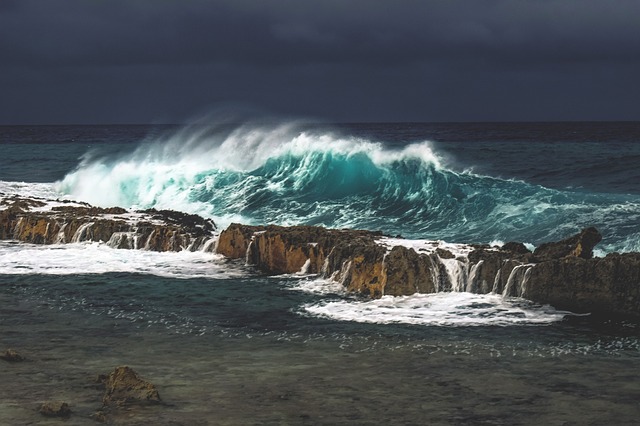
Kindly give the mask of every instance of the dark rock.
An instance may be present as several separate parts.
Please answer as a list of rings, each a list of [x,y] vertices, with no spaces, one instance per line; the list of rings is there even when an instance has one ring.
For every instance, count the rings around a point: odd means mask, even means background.
[[[455,255],[450,251],[445,249],[439,248],[436,249],[436,254],[442,259],[451,259],[455,258]]]
[[[49,401],[42,404],[39,411],[43,416],[50,417],[69,417],[72,412],[68,404],[64,402],[53,401]]]
[[[526,297],[539,303],[550,304],[556,308],[570,310],[576,312],[588,312],[602,314],[640,317],[640,253],[626,253],[624,254],[611,254],[603,258],[584,259],[580,257],[568,257],[547,261],[534,265],[531,271],[530,284],[527,290]]]
[[[603,239],[601,235],[596,228],[591,227],[585,229],[580,233],[564,240],[557,242],[551,242],[542,244],[534,251],[534,255],[538,262],[556,259],[560,259],[568,256],[579,257],[585,259],[589,259],[593,257],[593,247]]]
[[[0,354],[0,359],[3,359],[4,361],[11,362],[21,362],[25,360],[25,358],[20,354],[14,350],[12,349],[8,349],[2,354]]]
[[[159,220],[178,225],[182,228],[187,230],[196,236],[208,235],[212,232],[216,230],[216,226],[213,220],[204,218],[194,214],[190,214],[172,210],[166,210],[146,209],[148,210],[139,211],[139,213],[145,213],[152,214],[153,219]]]
[[[437,289],[440,283],[434,283],[431,271],[434,267],[434,260],[429,256],[425,254],[418,254],[414,250],[401,246],[395,246],[388,254],[385,259],[386,273],[386,284],[384,288],[384,294],[397,296],[402,295],[410,295],[416,293],[434,293]]]
[[[531,253],[531,252],[523,243],[517,242],[508,242],[501,247],[501,250],[516,254],[524,254]]]

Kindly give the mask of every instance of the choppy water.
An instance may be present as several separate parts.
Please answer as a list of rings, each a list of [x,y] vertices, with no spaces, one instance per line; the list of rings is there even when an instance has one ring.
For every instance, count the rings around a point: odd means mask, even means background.
[[[157,385],[168,406],[132,412],[118,420],[133,424],[635,424],[640,413],[640,332],[637,325],[573,315],[518,299],[460,293],[390,297],[372,301],[345,294],[338,285],[308,276],[266,277],[243,265],[206,253],[157,253],[114,250],[99,242],[45,247],[3,241],[0,245],[0,350],[12,347],[24,353],[30,361],[0,368],[0,424],[48,424],[34,409],[46,399],[66,399],[76,413],[67,424],[85,424],[100,404],[100,390],[91,382],[95,376],[127,363]],[[600,252],[638,250],[640,201],[640,123],[527,124],[415,124],[308,126],[290,123],[273,125],[170,127],[0,127],[0,192],[80,199],[101,205],[171,208],[204,214],[223,224],[236,220],[253,223],[305,223],[380,229],[392,234],[457,242],[525,241],[534,245],[571,234],[584,225],[597,225],[605,236]]]

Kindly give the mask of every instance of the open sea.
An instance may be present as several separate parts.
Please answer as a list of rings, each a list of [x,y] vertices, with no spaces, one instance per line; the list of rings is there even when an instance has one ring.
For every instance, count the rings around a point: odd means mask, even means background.
[[[29,358],[24,363],[0,363],[0,425],[60,424],[36,411],[43,400],[66,400],[74,413],[64,425],[93,424],[91,416],[101,405],[102,390],[95,384],[96,376],[126,364],[157,386],[165,405],[123,411],[113,419],[113,424],[152,425],[378,425],[634,425],[640,423],[640,323],[578,315],[495,294],[441,293],[369,300],[345,293],[338,284],[307,275],[268,277],[243,263],[205,252],[160,253],[114,249],[100,242],[44,246],[0,241],[0,352],[11,347]],[[640,122],[550,123],[487,123],[307,124],[298,122],[221,124],[201,122],[190,126],[0,126],[0,194],[79,200],[106,207],[174,209],[213,218],[221,230],[232,222],[382,230],[386,235],[460,243],[524,242],[530,247],[574,235],[586,226],[597,226],[604,238],[595,251],[599,257],[612,252],[640,251]]]

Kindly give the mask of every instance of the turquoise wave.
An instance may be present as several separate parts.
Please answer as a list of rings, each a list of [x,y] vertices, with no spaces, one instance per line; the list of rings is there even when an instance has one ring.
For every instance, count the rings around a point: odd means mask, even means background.
[[[219,137],[178,134],[163,140],[143,144],[135,153],[116,158],[85,158],[76,170],[56,184],[60,191],[97,205],[118,205],[135,208],[171,208],[212,217],[223,226],[233,221],[258,224],[273,223],[285,225],[303,224],[381,230],[388,234],[414,238],[440,239],[455,242],[525,241],[534,244],[565,237],[586,226],[597,226],[606,237],[602,245],[604,252],[639,250],[640,198],[632,195],[588,193],[555,190],[517,180],[508,180],[459,171],[447,166],[429,142],[415,143],[393,149],[379,142],[337,136],[332,134],[302,132],[291,127],[266,129],[246,126]]]

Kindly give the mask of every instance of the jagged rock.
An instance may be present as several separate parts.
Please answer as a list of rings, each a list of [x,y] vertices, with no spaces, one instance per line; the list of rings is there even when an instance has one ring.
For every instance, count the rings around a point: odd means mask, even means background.
[[[448,250],[440,248],[437,248],[436,251],[437,256],[443,259],[451,259],[455,258],[455,255]]]
[[[532,254],[522,243],[510,242],[499,248],[486,246],[471,246],[466,259],[434,244],[416,249],[399,245],[390,247],[380,242],[381,234],[364,231],[332,230],[316,227],[250,227],[234,223],[221,234],[217,252],[230,257],[244,259],[269,274],[294,273],[305,267],[309,273],[320,273],[342,283],[347,290],[372,297],[453,290],[454,284],[447,268],[457,268],[457,279],[464,281],[462,290],[480,293],[494,292],[508,296],[525,297],[535,302],[546,303],[562,309],[640,316],[640,254],[610,255],[603,259],[592,259],[592,249],[602,237],[595,228],[588,228],[576,235],[559,242],[543,244]]]
[[[640,253],[626,253],[624,254],[610,254],[603,258],[584,259],[579,257],[568,257],[538,263],[531,269],[530,284],[527,291],[526,297],[539,303],[546,303],[560,309],[565,309],[577,312],[590,312],[602,314],[631,315],[640,316]]]
[[[601,235],[596,228],[591,227],[585,229],[580,233],[562,241],[545,243],[541,245],[534,251],[534,255],[538,262],[549,260],[558,259],[569,256],[579,257],[585,259],[589,259],[593,257],[593,247],[603,239]]]
[[[115,248],[136,248],[157,251],[178,251],[186,249],[195,250],[201,249],[212,238],[215,227],[213,221],[194,215],[166,210],[151,210],[133,213],[119,207],[105,208],[94,207],[84,203],[52,206],[49,210],[41,208],[47,205],[43,201],[14,197],[0,199],[0,239],[11,239],[36,244],[66,243],[88,241],[104,242]],[[37,210],[31,209],[38,206]]]
[[[12,349],[8,349],[2,354],[0,354],[0,359],[3,359],[4,361],[11,362],[21,362],[25,360],[25,358],[20,354],[14,350]]]
[[[134,403],[135,404],[160,403],[161,401],[159,394],[155,386],[149,382],[144,380],[132,369],[126,366],[118,367],[104,379],[105,389],[105,393],[103,397],[103,405],[108,406],[121,406]]]
[[[216,230],[216,226],[213,220],[204,218],[194,214],[190,214],[172,210],[164,210],[148,209],[139,212],[152,214],[152,218],[158,220],[178,225],[183,229],[187,230],[196,237],[205,235],[209,235]]]
[[[531,253],[531,252],[523,243],[517,242],[506,242],[501,248],[501,250],[516,254],[524,254]]]
[[[254,236],[258,232],[264,231],[266,227],[260,226],[251,226],[234,223],[221,232],[216,249],[217,253],[221,254],[229,258],[233,259],[246,258],[247,250]]]
[[[66,402],[53,401],[49,401],[42,404],[39,411],[43,416],[50,417],[69,417],[72,412],[69,406]]]

